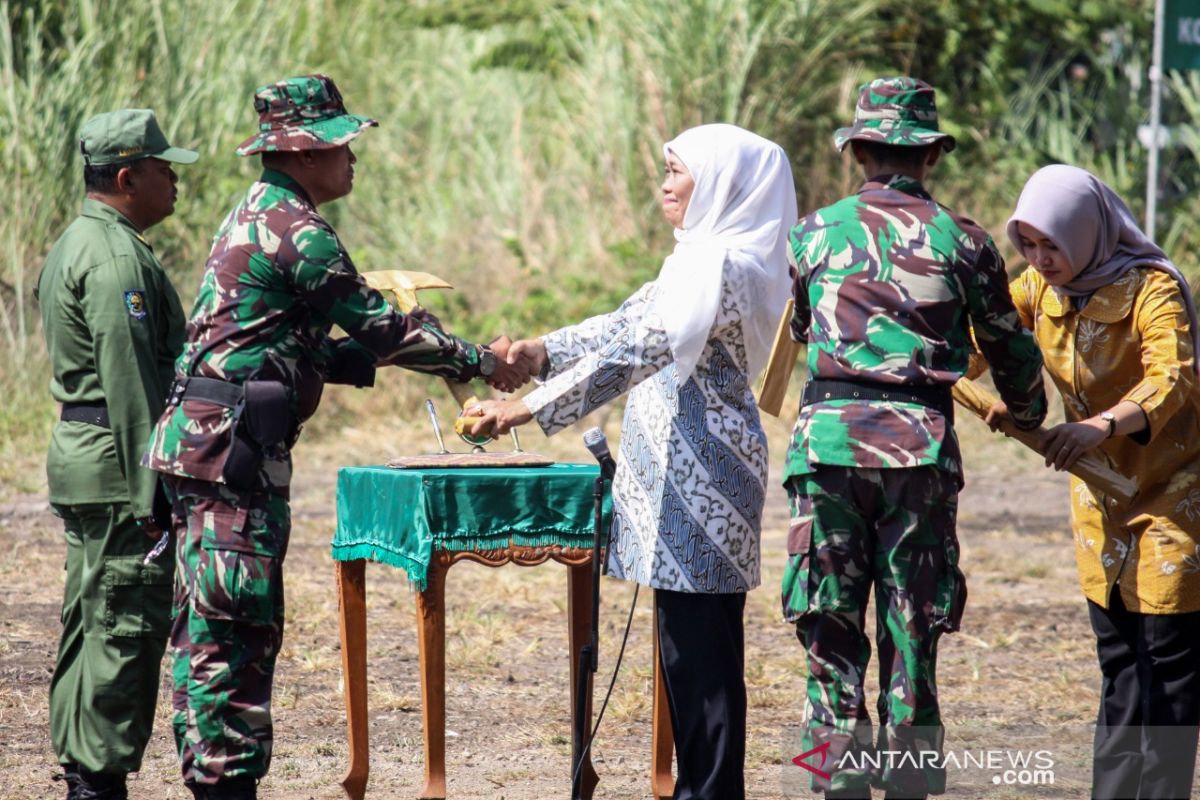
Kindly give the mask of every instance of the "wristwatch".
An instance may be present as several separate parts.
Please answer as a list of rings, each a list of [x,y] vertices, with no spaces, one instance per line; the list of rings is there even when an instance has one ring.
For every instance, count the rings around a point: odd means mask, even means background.
[[[1108,429],[1106,439],[1110,438],[1114,435],[1116,427],[1116,416],[1110,411],[1105,411],[1099,414],[1100,418],[1108,423]]]
[[[486,379],[492,376],[497,366],[497,358],[494,352],[490,349],[481,345],[479,348],[479,371],[481,376]]]

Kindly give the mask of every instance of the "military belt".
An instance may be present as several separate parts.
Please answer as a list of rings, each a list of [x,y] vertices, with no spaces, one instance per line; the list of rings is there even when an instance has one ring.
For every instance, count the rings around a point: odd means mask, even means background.
[[[286,387],[278,381],[253,381],[243,384],[236,384],[218,379],[191,376],[174,380],[168,404],[177,404],[187,399],[204,401],[234,410],[235,427],[241,430],[245,427],[248,433],[258,444],[268,447],[283,443],[289,450],[298,439],[302,425],[294,420],[287,406]]]
[[[61,421],[83,422],[107,429],[111,428],[110,420],[106,403],[95,403],[77,402],[75,403],[64,403],[60,415]]]
[[[177,402],[185,399],[200,400],[205,401],[228,408],[236,408],[244,400],[244,389],[242,385],[228,382],[222,380],[192,376],[176,380],[172,388],[172,396],[171,400]]]
[[[913,403],[939,411],[953,423],[954,412],[953,401],[950,388],[944,385],[890,384],[817,378],[809,380],[804,389],[802,401],[804,405],[834,400],[854,400]]]

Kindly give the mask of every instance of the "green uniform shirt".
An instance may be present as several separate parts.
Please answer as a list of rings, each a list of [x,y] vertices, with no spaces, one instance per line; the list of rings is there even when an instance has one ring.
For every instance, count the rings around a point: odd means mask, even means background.
[[[63,504],[130,502],[135,517],[150,517],[157,476],[138,464],[153,425],[163,409],[173,375],[173,363],[182,350],[185,320],[180,300],[152,249],[128,219],[104,202],[86,198],[81,213],[57,241],[47,257],[36,288],[52,369],[51,394],[61,403],[107,403],[111,431],[83,422],[57,422],[46,457],[50,502]]]
[[[880,175],[866,182],[859,192],[807,216],[789,234],[796,269],[791,337],[806,342],[810,377],[892,386],[951,386],[967,372],[972,346],[971,331],[992,369],[995,384],[1018,427],[1024,430],[1038,427],[1046,413],[1041,354],[1030,332],[1023,327],[1010,297],[1004,264],[989,235],[973,222],[939,205],[916,179],[901,175]],[[815,472],[816,464],[868,468],[905,468],[932,464],[961,478],[961,455],[951,423],[940,411],[914,403],[834,398],[801,407],[786,460],[784,479]]]

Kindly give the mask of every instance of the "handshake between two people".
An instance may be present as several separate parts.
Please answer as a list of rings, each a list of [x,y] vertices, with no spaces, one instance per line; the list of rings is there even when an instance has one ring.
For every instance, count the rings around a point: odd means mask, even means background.
[[[502,392],[512,392],[524,385],[531,377],[542,373],[547,364],[547,352],[541,339],[524,339],[513,342],[508,336],[500,336],[488,345],[497,357],[496,369],[488,379],[489,385]],[[472,420],[469,431],[472,435],[489,435],[496,439],[515,427],[529,422],[533,415],[520,399],[505,400],[484,400],[465,408],[462,414]]]

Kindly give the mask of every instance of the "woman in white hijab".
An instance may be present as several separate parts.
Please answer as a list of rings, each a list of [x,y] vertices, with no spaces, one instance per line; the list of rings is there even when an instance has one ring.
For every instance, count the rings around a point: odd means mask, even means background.
[[[1051,165],[1040,170],[1027,181],[1008,226],[1008,236],[1032,266],[1011,285],[1014,306],[1044,352],[1045,366],[1063,399],[1066,422],[1049,430],[1046,439],[1046,463],[1064,470],[1086,452],[1096,451],[1119,472],[1138,479],[1140,493],[1127,505],[1076,478],[1072,478],[1071,523],[1080,582],[1088,604],[1102,676],[1101,697],[1094,745],[1093,798],[1190,798],[1200,716],[1200,397],[1195,368],[1197,319],[1188,284],[1160,248],[1146,237],[1121,199],[1093,174],[1069,165]],[[999,406],[989,416],[993,421],[1005,411]]]
[[[767,443],[751,391],[752,380],[764,366],[789,290],[786,235],[797,218],[794,184],[787,157],[778,145],[733,125],[715,124],[689,129],[664,146],[666,177],[662,186],[662,213],[675,228],[676,246],[658,275],[613,312],[513,346],[508,358],[530,357],[543,372],[544,384],[521,400],[480,403],[475,431],[498,435],[533,418],[550,435],[629,391],[613,488],[613,529],[608,554],[608,573],[655,589],[660,646],[678,759],[677,799],[740,800],[743,796],[746,698],[743,671],[743,613],[746,593],[760,581],[759,538],[767,472]]]

